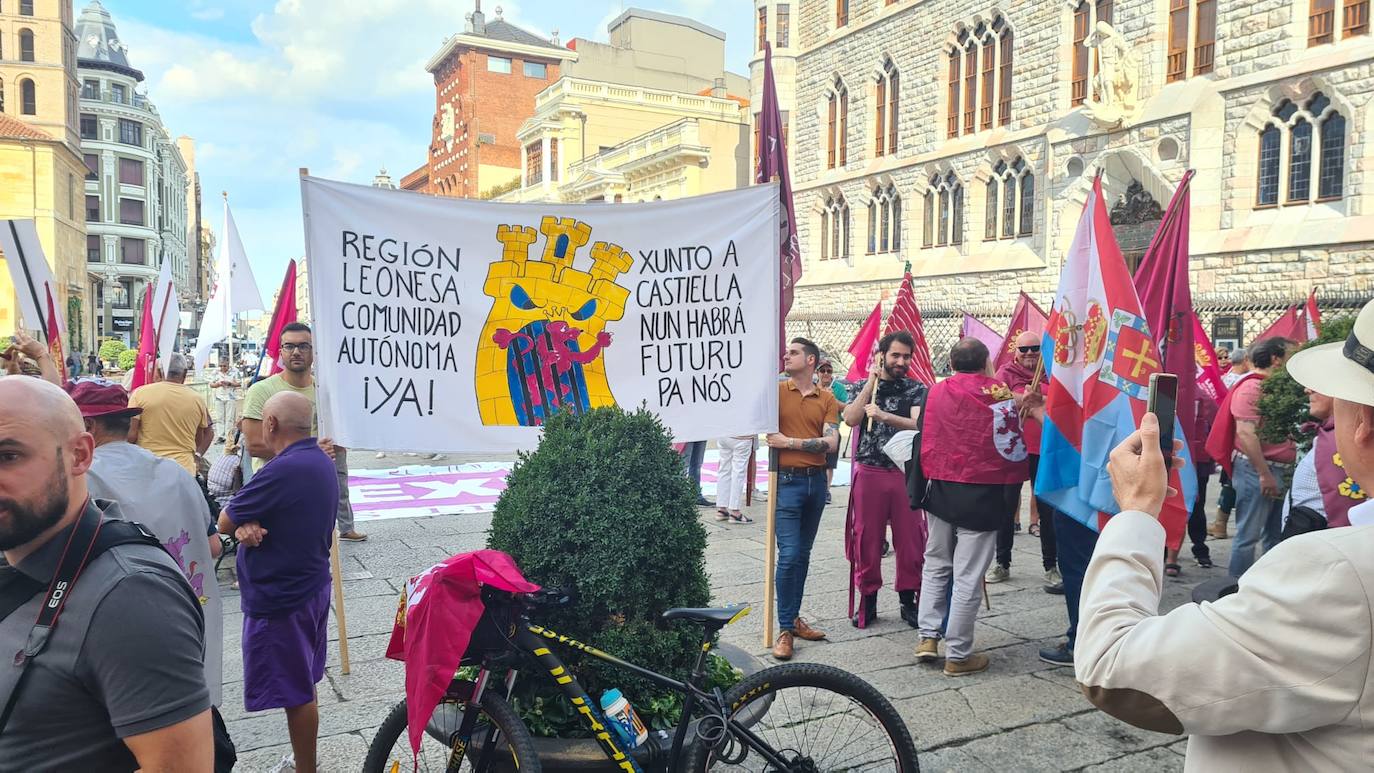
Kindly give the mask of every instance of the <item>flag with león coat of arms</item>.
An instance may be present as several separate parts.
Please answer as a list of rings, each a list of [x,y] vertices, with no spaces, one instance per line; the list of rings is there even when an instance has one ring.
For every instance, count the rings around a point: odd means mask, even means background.
[[[1136,429],[1145,410],[1150,375],[1161,371],[1161,359],[1132,280],[1111,229],[1099,179],[1095,180],[1067,255],[1042,343],[1048,388],[1035,494],[1056,508],[1098,532],[1118,509],[1106,468],[1110,452]],[[1178,546],[1186,529],[1187,508],[1196,493],[1196,477],[1185,445],[1185,473],[1170,469],[1170,484],[1179,492],[1160,514],[1168,545]]]

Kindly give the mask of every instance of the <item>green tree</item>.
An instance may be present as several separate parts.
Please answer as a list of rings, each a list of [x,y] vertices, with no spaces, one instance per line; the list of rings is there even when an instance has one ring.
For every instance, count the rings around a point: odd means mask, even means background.
[[[694,504],[698,494],[684,474],[681,458],[672,448],[670,436],[656,416],[642,408],[632,413],[612,406],[577,415],[567,411],[549,419],[537,450],[521,454],[495,509],[489,540],[490,547],[510,553],[529,580],[548,587],[574,586],[576,598],[570,606],[538,616],[549,628],[674,678],[687,678],[699,647],[700,629],[692,624],[663,622],[659,616],[670,607],[707,605],[711,597],[703,557],[707,538]],[[643,680],[569,649],[560,654],[593,697],[614,686],[622,689],[650,725],[665,727],[681,713],[676,701]],[[575,716],[547,680],[526,678],[517,690],[516,704],[536,734],[581,735]],[[724,672],[724,682],[730,682],[730,669],[713,663],[713,673]]]
[[[125,349],[118,354],[118,367],[122,370],[126,371],[131,369],[136,365],[138,352],[133,349]]]
[[[99,352],[99,358],[104,362],[112,362],[117,360],[121,353],[128,348],[120,341],[116,339],[108,339],[100,345]]]
[[[1258,434],[1263,443],[1278,443],[1291,439],[1304,448],[1309,446],[1316,432],[1308,425],[1316,420],[1308,411],[1309,404],[1304,387],[1296,382],[1283,367],[1263,381],[1258,409],[1262,419]],[[1353,327],[1355,317],[1349,317],[1326,323],[1317,339],[1304,347],[1346,340]]]

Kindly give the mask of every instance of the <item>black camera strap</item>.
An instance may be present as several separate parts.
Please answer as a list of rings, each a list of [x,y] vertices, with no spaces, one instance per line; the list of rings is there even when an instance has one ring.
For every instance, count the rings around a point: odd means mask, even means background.
[[[79,576],[89,562],[106,550],[120,544],[137,543],[160,545],[158,540],[138,524],[122,521],[105,521],[98,511],[88,508],[82,515],[69,535],[56,571],[46,590],[35,624],[31,629],[23,648],[13,655],[13,667],[19,669],[18,677],[0,716],[0,734],[4,730],[15,707],[31,661],[44,650]],[[9,616],[42,589],[41,583],[21,574],[0,591],[0,621]]]

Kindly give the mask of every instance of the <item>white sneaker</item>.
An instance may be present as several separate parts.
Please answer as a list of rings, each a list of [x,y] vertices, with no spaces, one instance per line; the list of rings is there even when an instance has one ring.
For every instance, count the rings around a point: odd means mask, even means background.
[[[283,773],[296,770],[293,754],[288,753],[274,766],[269,769],[268,773]]]
[[[990,584],[1003,582],[1008,580],[1010,576],[1009,567],[1003,566],[999,564],[995,564],[987,573],[985,577],[985,581]]]

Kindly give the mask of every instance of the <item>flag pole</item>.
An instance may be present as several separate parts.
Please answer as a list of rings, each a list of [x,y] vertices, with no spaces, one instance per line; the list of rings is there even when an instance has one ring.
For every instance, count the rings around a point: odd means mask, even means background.
[[[224,207],[224,217],[221,238],[223,242],[221,246],[223,258],[222,263],[223,267],[227,269],[228,277],[221,277],[221,281],[225,281],[225,302],[226,328],[229,334],[228,343],[228,359],[231,367],[234,367],[234,338],[232,294],[232,258],[228,241],[229,237],[227,191],[222,191]]]
[[[764,632],[763,643],[766,648],[771,648],[774,643],[774,629],[776,614],[775,584],[776,554],[776,513],[778,497],[779,451],[775,448],[770,447],[768,458],[768,486],[766,528],[766,542],[764,602]]]

